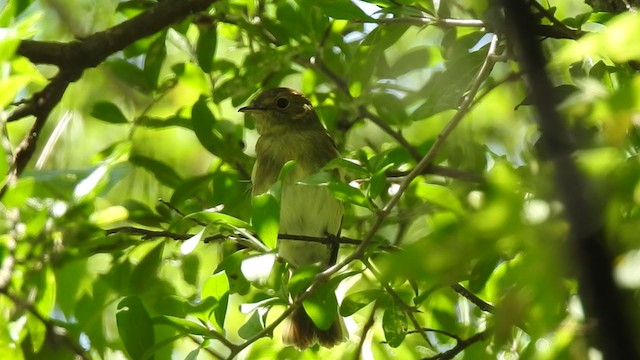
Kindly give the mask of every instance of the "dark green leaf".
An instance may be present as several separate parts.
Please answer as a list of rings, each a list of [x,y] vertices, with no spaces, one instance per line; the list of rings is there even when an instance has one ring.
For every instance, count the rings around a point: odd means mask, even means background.
[[[320,7],[323,13],[330,17],[335,19],[354,20],[362,20],[371,19],[362,10],[351,1],[333,0],[317,0],[310,2],[314,5]]]
[[[344,298],[340,307],[340,314],[343,316],[350,316],[361,309],[380,297],[383,293],[382,290],[376,289],[368,290],[361,291],[348,295]]]
[[[317,266],[306,266],[296,270],[289,281],[288,288],[291,294],[295,295],[307,289],[311,284],[315,276],[321,269]]]
[[[175,170],[164,162],[141,155],[130,155],[129,160],[133,165],[141,167],[152,173],[157,180],[164,185],[174,189],[182,183],[182,179]]]
[[[166,30],[152,42],[145,57],[145,61],[143,70],[147,79],[150,88],[155,89],[158,85],[160,73],[166,56],[166,46],[165,42],[166,38]]]
[[[390,347],[396,348],[401,345],[406,335],[407,329],[407,317],[401,307],[392,302],[392,304],[385,309],[382,325],[386,340]]]
[[[211,72],[213,69],[212,65],[214,60],[217,42],[217,31],[216,26],[214,23],[213,25],[201,26],[198,28],[200,33],[198,39],[196,53],[198,63],[203,71],[207,73]]]
[[[122,112],[119,107],[114,104],[110,102],[99,102],[94,104],[93,108],[90,115],[100,120],[110,123],[118,124],[119,123],[128,123],[128,119]]]
[[[367,198],[362,191],[342,182],[333,182],[328,185],[329,189],[336,198],[344,202],[353,204],[368,208],[372,207]]]
[[[140,299],[135,296],[129,296],[124,298],[118,303],[116,317],[117,326],[120,337],[130,357],[134,359],[141,359],[147,350],[155,344],[154,333],[151,319]]]

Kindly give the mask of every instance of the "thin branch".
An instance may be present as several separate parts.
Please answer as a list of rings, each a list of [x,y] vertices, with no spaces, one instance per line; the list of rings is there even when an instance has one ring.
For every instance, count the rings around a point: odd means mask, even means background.
[[[463,181],[476,183],[480,183],[484,182],[484,176],[474,173],[449,167],[431,164],[423,171],[421,175],[425,174],[436,175],[459,180]],[[387,171],[386,174],[388,179],[392,181],[401,179],[405,177],[410,174],[410,171]]]
[[[456,345],[451,349],[445,352],[436,355],[432,357],[423,358],[423,360],[448,360],[452,359],[457,355],[467,348],[475,343],[488,339],[492,332],[489,329],[476,334],[465,340],[457,339]]]
[[[0,288],[0,294],[4,295],[15,304],[17,308],[24,308],[45,326],[47,334],[60,340],[69,350],[75,354],[76,358],[85,359],[90,359],[89,356],[82,347],[70,339],[66,329],[55,324],[49,319],[48,319],[43,315],[30,303],[24,300],[12,293],[6,288]]]
[[[419,333],[420,331],[429,332],[439,333],[454,339],[459,342],[463,340],[457,335],[443,330],[430,328],[421,328],[423,329],[419,329],[408,331],[407,334]]]
[[[196,235],[197,234],[185,233],[177,233],[165,230],[152,230],[134,227],[132,226],[123,226],[107,229],[105,231],[106,235],[110,235],[120,233],[141,236],[144,240],[149,239],[166,237],[175,240],[184,241]],[[279,234],[277,238],[287,240],[311,242],[326,244],[330,244],[337,240],[342,244],[357,245],[361,244],[363,240],[346,237],[342,237],[335,239],[328,239],[325,237],[318,237],[299,235],[283,234]],[[204,238],[203,243],[209,243],[229,239],[234,239],[234,236],[220,234],[216,234]],[[235,234],[235,236],[242,237],[245,235],[243,234]]]
[[[400,199],[397,195],[403,193],[414,179],[424,171],[431,163],[449,135],[455,128],[468,112],[475,96],[484,80],[488,77],[492,70],[495,62],[494,57],[496,54],[498,39],[496,35],[493,35],[490,47],[487,56],[470,89],[464,97],[457,111],[453,117],[437,137],[429,151],[420,161],[400,185],[398,192],[387,204],[382,211],[386,213],[390,212]]]
[[[362,326],[362,331],[358,345],[355,351],[354,350],[353,360],[359,360],[361,357],[362,350],[367,337],[369,332],[373,326],[375,322],[375,317],[378,307],[378,301],[374,301],[371,312],[366,323]]]
[[[455,285],[451,285],[451,288],[460,295],[464,297],[483,311],[485,312],[494,313],[496,308],[492,305],[486,302],[481,299],[464,287],[458,284],[453,284]]]
[[[35,152],[37,141],[50,113],[61,99],[68,85],[80,77],[82,71],[76,70],[60,71],[52,81],[40,92],[34,95],[33,98],[15,111],[8,117],[7,121],[17,120],[18,116],[22,117],[30,115],[35,115],[36,119],[30,131],[17,148],[11,163],[9,172],[5,181],[0,190],[0,198],[2,198],[10,186],[14,184],[22,173]]]
[[[462,27],[485,28],[486,24],[482,20],[472,19],[450,19],[442,18],[420,17],[400,17],[396,18],[386,18],[370,19],[353,22],[368,23],[372,23],[384,25],[396,25],[400,24],[405,25],[431,26],[448,27]]]
[[[423,338],[427,344],[432,345],[425,331],[420,331],[422,328],[421,324],[418,321],[414,314],[417,310],[417,309],[406,304],[402,298],[398,294],[382,277],[380,273],[376,270],[368,260],[363,258],[362,261],[369,270],[373,274],[376,279],[382,286],[385,290],[403,310],[406,314],[409,319],[412,323],[414,327]]]
[[[570,28],[559,20],[547,9],[535,0],[532,0],[528,3],[553,24],[552,26],[538,25],[536,26],[538,36],[539,35],[555,38],[577,39],[584,35],[583,31]]]

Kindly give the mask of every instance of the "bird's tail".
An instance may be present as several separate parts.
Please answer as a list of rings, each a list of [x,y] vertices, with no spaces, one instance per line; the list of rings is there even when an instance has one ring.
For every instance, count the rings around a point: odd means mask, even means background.
[[[295,346],[298,350],[303,350],[313,345],[317,342],[324,347],[330,348],[347,340],[347,333],[344,321],[340,315],[337,315],[331,326],[327,330],[323,330],[317,327],[313,322],[302,306],[300,306],[285,320],[282,337],[284,344]]]

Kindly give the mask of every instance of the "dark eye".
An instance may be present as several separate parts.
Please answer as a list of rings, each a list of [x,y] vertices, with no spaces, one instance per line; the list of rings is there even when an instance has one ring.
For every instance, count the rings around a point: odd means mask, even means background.
[[[280,109],[286,109],[289,105],[289,100],[288,100],[285,98],[280,98],[276,100],[276,106]]]

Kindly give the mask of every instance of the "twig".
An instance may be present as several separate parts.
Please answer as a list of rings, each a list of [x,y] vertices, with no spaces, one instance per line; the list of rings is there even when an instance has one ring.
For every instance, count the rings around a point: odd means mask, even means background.
[[[486,302],[481,299],[464,287],[458,284],[451,285],[450,287],[456,292],[467,299],[472,303],[485,312],[494,313],[496,308],[492,305]]]
[[[52,81],[40,92],[35,94],[33,98],[15,111],[9,116],[7,121],[15,120],[19,116],[35,115],[36,119],[29,132],[17,148],[11,163],[9,172],[5,181],[0,190],[0,200],[4,195],[9,187],[13,185],[17,180],[34,154],[38,138],[50,113],[58,102],[60,101],[68,85],[80,77],[82,71],[76,70],[60,71]]]
[[[491,330],[486,330],[476,334],[465,340],[460,339],[456,339],[457,341],[456,345],[451,349],[445,352],[436,355],[432,357],[423,358],[423,360],[448,360],[452,359],[461,352],[467,348],[475,343],[486,340],[491,334]]]
[[[132,226],[124,226],[107,229],[105,231],[106,235],[110,235],[120,233],[135,235],[140,235],[144,239],[148,239],[165,237],[175,240],[184,241],[196,235],[197,234],[185,233],[179,233],[163,230],[152,230],[134,227]],[[346,237],[342,237],[335,239],[328,239],[325,237],[318,237],[299,235],[283,234],[279,234],[277,238],[282,239],[297,241],[313,242],[325,244],[329,244],[336,240],[343,244],[358,245],[362,243],[362,240]],[[216,234],[204,238],[202,242],[207,243],[219,241],[231,238],[233,241],[233,236],[220,234]],[[235,234],[235,236],[241,237],[245,236],[242,234]]]
[[[70,339],[65,328],[56,325],[49,319],[48,319],[43,315],[30,303],[24,300],[12,293],[6,288],[0,288],[0,294],[4,295],[14,303],[19,308],[24,308],[42,323],[45,327],[48,334],[61,340],[64,345],[75,354],[76,358],[89,360],[90,358],[84,349]]]
[[[429,328],[421,328],[423,329],[419,329],[408,331],[407,334],[419,333],[421,331],[428,332],[432,332],[439,333],[454,339],[459,342],[459,341],[463,341],[462,340],[459,336],[444,330]]]
[[[538,35],[541,35],[550,37],[557,38],[577,39],[583,35],[584,31],[572,29],[568,27],[554,16],[549,10],[545,8],[539,3],[535,0],[532,0],[528,2],[540,13],[550,21],[554,25],[551,27],[540,25],[537,26],[538,31]],[[544,32],[548,33],[545,35]]]
[[[422,174],[426,174],[437,175],[454,179],[470,182],[476,183],[480,183],[484,182],[484,177],[478,174],[470,172],[449,167],[430,164],[424,171]],[[410,171],[387,171],[386,176],[390,181],[401,179],[409,175]]]
[[[423,328],[422,327],[413,313],[417,312],[417,309],[406,304],[402,298],[398,294],[382,277],[380,273],[376,270],[368,260],[363,258],[361,260],[382,286],[385,290],[393,299],[403,310],[413,325],[415,330],[421,335],[427,344],[432,345],[426,333],[419,330]]]
[[[374,301],[371,312],[367,321],[363,326],[361,335],[360,340],[356,349],[353,356],[353,360],[359,360],[361,357],[362,350],[368,334],[375,322],[375,317],[378,307],[378,301]]]
[[[487,26],[482,20],[472,19],[450,19],[442,18],[420,17],[400,17],[396,18],[384,18],[361,20],[357,20],[353,22],[368,23],[373,23],[385,25],[395,25],[399,24],[410,25],[428,26],[430,25],[444,27],[466,27],[483,28]]]

